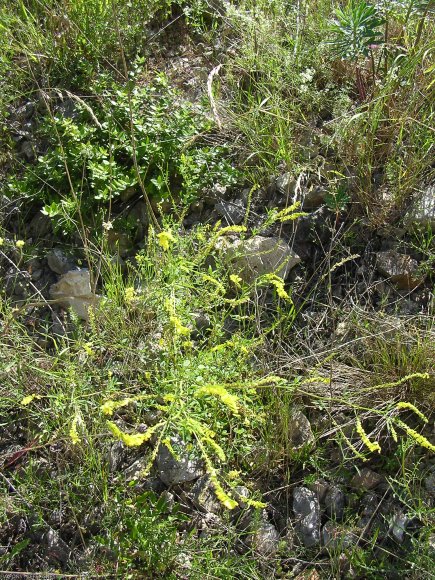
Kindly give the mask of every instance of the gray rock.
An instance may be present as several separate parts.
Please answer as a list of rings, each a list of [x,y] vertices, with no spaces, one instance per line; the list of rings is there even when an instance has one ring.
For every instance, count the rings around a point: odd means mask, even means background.
[[[113,473],[120,470],[124,461],[125,461],[127,454],[125,447],[121,441],[116,441],[111,447],[108,454],[109,472]]]
[[[78,107],[76,102],[71,98],[64,98],[62,102],[56,107],[56,115],[63,117],[67,119],[75,119],[78,114]]]
[[[239,199],[234,201],[227,201],[223,200],[216,203],[215,208],[218,214],[226,220],[229,225],[235,225],[240,224],[243,220],[245,216],[246,208],[244,205],[242,200]]]
[[[25,271],[18,271],[14,268],[10,268],[6,273],[3,278],[4,289],[7,295],[12,297],[13,296],[22,299],[29,297],[31,293],[30,288],[31,274]]]
[[[293,409],[289,418],[289,433],[290,443],[294,452],[306,446],[315,446],[315,438],[312,431],[310,422],[306,417],[303,412],[297,409]]]
[[[189,497],[196,508],[206,513],[211,513],[218,514],[222,512],[222,505],[216,497],[212,484],[211,484],[208,476],[204,476],[196,481],[190,492]]]
[[[220,249],[224,251],[224,256],[230,263],[233,268],[241,277],[245,283],[250,284],[254,282],[259,276],[274,273],[286,280],[291,269],[295,267],[301,260],[289,246],[286,242],[277,238],[268,238],[258,235],[246,240],[236,240],[232,243],[227,240],[222,239]]]
[[[88,311],[91,306],[96,307],[99,302],[99,297],[91,291],[90,274],[87,269],[69,271],[63,275],[56,284],[51,285],[49,293],[52,299],[65,308],[72,308],[78,317],[87,321],[89,316]]]
[[[435,228],[435,182],[428,187],[414,203],[408,212],[404,220],[406,227],[418,226],[425,230],[429,227],[433,229]]]
[[[149,457],[143,456],[133,462],[130,466],[125,469],[124,474],[127,482],[137,481],[142,477],[148,465],[149,461]]]
[[[320,543],[320,505],[315,493],[307,488],[303,487],[296,487],[293,492],[293,511],[297,519],[296,524],[296,530],[302,541],[305,547],[311,547]]]
[[[278,532],[273,524],[266,522],[261,522],[257,530],[252,534],[252,548],[257,554],[263,557],[269,557],[275,555],[278,550],[279,546],[280,537]]]
[[[343,491],[339,487],[335,486],[331,486],[326,494],[325,498],[325,502],[326,512],[329,517],[337,521],[341,521],[344,516],[344,511],[346,503],[346,497]]]
[[[21,143],[20,149],[20,153],[23,158],[28,162],[33,162],[36,158],[36,153],[34,145],[30,142],[30,141],[26,140]]]
[[[296,181],[294,177],[288,172],[283,174],[276,179],[276,188],[280,194],[293,197],[295,193],[296,189]]]
[[[317,186],[310,189],[303,193],[302,200],[302,208],[305,210],[313,210],[318,208],[324,203],[326,195],[328,194],[328,190],[321,186]]]
[[[350,484],[353,488],[361,490],[370,490],[375,488],[385,480],[382,476],[368,468],[364,468],[351,479]]]
[[[62,275],[75,268],[74,261],[70,257],[65,255],[63,251],[59,248],[55,248],[49,252],[46,257],[48,265],[53,272],[59,275]]]
[[[419,271],[419,265],[417,261],[407,255],[399,253],[393,250],[389,250],[384,252],[378,252],[376,255],[376,267],[379,273],[391,279],[392,282],[396,284],[398,288],[406,290],[412,290],[424,282],[424,276]]]
[[[49,236],[52,232],[52,223],[49,217],[45,215],[38,211],[32,219],[26,228],[27,237],[35,239],[39,242],[44,238]]]
[[[430,495],[435,496],[435,471],[427,477],[425,478],[424,483],[425,488]]]
[[[389,531],[390,536],[399,543],[403,543],[407,526],[409,525],[411,521],[405,513],[399,511],[394,517],[391,523]]]
[[[70,549],[66,543],[62,540],[56,531],[51,528],[47,531],[46,531],[42,537],[42,541],[41,542],[45,549],[45,554],[48,561],[53,564],[65,564],[68,560],[70,556]]]
[[[199,478],[204,472],[201,462],[197,459],[189,456],[185,448],[185,444],[179,439],[172,438],[171,443],[178,455],[175,458],[165,444],[160,444],[155,461],[155,465],[156,473],[163,483],[168,486],[192,481]]]

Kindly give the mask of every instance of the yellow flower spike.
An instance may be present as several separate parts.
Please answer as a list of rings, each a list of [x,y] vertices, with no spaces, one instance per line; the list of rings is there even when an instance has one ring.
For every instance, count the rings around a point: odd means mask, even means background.
[[[405,432],[421,446],[430,450],[435,453],[435,446],[427,438],[416,431],[400,420],[396,419],[396,424],[400,427],[405,430]]]
[[[92,343],[88,342],[88,343],[83,344],[83,348],[86,353],[89,357],[93,357],[95,356],[95,352],[92,348]]]
[[[107,421],[108,426],[113,435],[127,446],[130,447],[138,447],[149,440],[157,429],[161,427],[163,423],[159,423],[148,429],[145,433],[141,433],[129,434],[124,432],[119,429],[115,423]]]
[[[381,452],[381,448],[378,442],[372,442],[369,438],[366,432],[365,432],[359,419],[357,419],[356,424],[356,428],[357,432],[360,436],[362,441],[367,448],[372,452],[378,451],[376,452],[380,453]]]
[[[158,234],[157,235],[159,245],[166,251],[168,251],[171,244],[175,242],[175,239],[170,230],[166,231],[164,231]]]
[[[79,414],[76,414],[72,422],[71,427],[69,431],[69,435],[71,439],[73,445],[74,445],[78,444],[81,440],[79,436],[77,428],[80,423],[81,425],[81,419]]]
[[[428,418],[415,406],[411,403],[407,402],[400,402],[396,404],[396,408],[400,410],[403,409],[407,409],[412,411],[426,423],[428,423]]]
[[[5,242],[4,238],[0,237],[0,247],[4,245],[4,240]]]
[[[105,402],[101,407],[101,411],[106,415],[110,416],[114,414],[114,411],[122,407],[126,406],[136,400],[133,398],[128,398],[121,400],[117,401],[111,400]]]
[[[23,240],[17,240],[15,245],[18,249],[22,249],[24,247],[25,243]]]

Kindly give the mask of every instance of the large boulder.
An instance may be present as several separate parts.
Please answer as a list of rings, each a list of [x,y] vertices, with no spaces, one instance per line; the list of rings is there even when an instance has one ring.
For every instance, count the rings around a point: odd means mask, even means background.
[[[257,235],[247,240],[243,240],[237,239],[232,242],[225,240],[221,248],[224,252],[224,256],[230,263],[232,267],[246,284],[252,284],[257,278],[264,275],[273,273],[279,276],[285,280],[288,276],[291,270],[301,261],[299,257],[289,246],[286,242],[278,238],[272,237],[270,238]]]

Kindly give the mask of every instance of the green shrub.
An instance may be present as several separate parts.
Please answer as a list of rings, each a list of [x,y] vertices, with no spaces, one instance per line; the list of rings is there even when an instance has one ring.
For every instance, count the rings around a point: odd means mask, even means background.
[[[169,86],[163,74],[152,85],[142,86],[132,80],[128,87],[121,86],[102,76],[92,90],[98,96],[92,108],[81,99],[75,101],[76,112],[70,119],[55,113],[48,116],[42,129],[42,138],[47,142],[47,153],[39,158],[37,164],[10,182],[10,192],[42,204],[45,213],[62,221],[64,229],[70,229],[79,212],[93,225],[101,223],[109,204],[126,193],[130,196],[141,192],[134,162],[134,147],[140,176],[149,197],[157,202],[170,201],[188,204],[195,200],[216,182],[227,187],[236,183],[238,174],[231,164],[228,145],[213,145],[213,140],[205,137],[213,130],[213,123],[207,118],[205,111],[183,100],[178,92]]]

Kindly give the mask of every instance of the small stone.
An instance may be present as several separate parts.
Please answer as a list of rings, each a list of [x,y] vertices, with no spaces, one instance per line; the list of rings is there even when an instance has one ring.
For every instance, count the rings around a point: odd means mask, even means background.
[[[248,284],[252,283],[259,277],[268,274],[276,274],[285,280],[292,269],[301,261],[299,257],[288,245],[286,242],[278,238],[268,238],[261,236],[256,236],[244,241],[238,239],[231,244],[228,240],[221,240],[221,244],[220,248],[223,252],[225,257],[231,264],[233,268],[241,277],[244,282]]]
[[[63,253],[63,251],[59,248],[55,248],[49,252],[46,257],[48,265],[53,272],[59,275],[62,275],[75,268],[75,264],[71,258]]]
[[[430,495],[435,496],[435,471],[427,477],[425,478],[424,483],[425,488]]]
[[[259,528],[254,533],[252,537],[252,549],[259,555],[265,557],[273,556],[278,551],[280,538],[279,534],[274,525],[267,522],[261,522]]]
[[[293,451],[297,451],[307,446],[315,447],[315,438],[312,431],[311,424],[302,411],[294,409],[289,418],[289,435],[290,441]]]
[[[125,447],[121,441],[116,441],[111,447],[108,455],[109,471],[112,473],[119,471],[122,465],[126,458],[127,453]]]
[[[361,490],[370,490],[375,488],[385,480],[382,476],[368,468],[364,468],[351,479],[350,484],[353,488]]]
[[[426,231],[428,227],[435,228],[435,183],[433,183],[421,194],[411,207],[405,219],[405,223],[406,227],[410,228],[414,226],[418,226],[422,229]]]
[[[341,521],[344,516],[344,511],[346,503],[346,497],[344,493],[340,488],[332,485],[326,494],[325,499],[326,512],[329,517],[337,521]]]
[[[222,506],[217,498],[208,476],[204,476],[196,481],[190,492],[189,497],[196,508],[208,513],[219,514],[222,510]]]
[[[326,195],[328,194],[328,190],[321,186],[317,186],[307,191],[303,194],[303,199],[302,208],[305,210],[312,210],[316,209],[324,203]]]
[[[42,536],[42,544],[45,548],[46,552],[46,557],[50,563],[55,564],[57,563],[64,564],[67,562],[70,556],[70,550],[68,546],[60,537],[56,531],[51,528]]]
[[[36,158],[36,154],[34,146],[31,142],[26,140],[22,142],[20,149],[21,154],[27,162],[31,162],[35,160]]]
[[[245,217],[246,209],[242,201],[243,200],[227,201],[223,200],[215,204],[215,208],[218,214],[224,218],[229,225],[236,225],[241,223]]]
[[[405,536],[406,529],[411,521],[406,514],[400,512],[395,515],[390,526],[389,535],[390,533],[391,537],[399,543],[403,543]]]
[[[384,276],[390,278],[392,282],[396,284],[399,289],[411,290],[424,283],[424,276],[419,271],[419,265],[417,261],[407,255],[399,253],[393,250],[389,250],[384,252],[378,252],[376,255],[376,269]]]
[[[81,270],[73,270],[68,272],[61,277],[58,282],[50,287],[50,296],[65,308],[71,307],[78,317],[84,320],[88,320],[88,313],[89,307],[98,305],[99,297],[91,291],[90,274],[86,268]]]
[[[174,457],[166,445],[160,444],[155,461],[156,473],[163,483],[168,486],[192,481],[198,479],[204,472],[200,461],[189,456],[185,449],[185,444],[179,439],[172,438],[171,444],[176,452],[178,457]]]
[[[296,186],[296,181],[290,172],[288,172],[283,174],[276,179],[276,187],[279,193],[283,195],[288,195],[292,196],[295,194]]]
[[[329,484],[326,481],[322,480],[318,480],[313,483],[309,484],[307,487],[316,494],[317,498],[321,504],[325,498],[327,492],[329,488]]]
[[[320,543],[320,505],[315,493],[307,488],[303,487],[296,487],[293,492],[293,511],[297,519],[296,525],[296,529],[305,547],[311,547]]]

